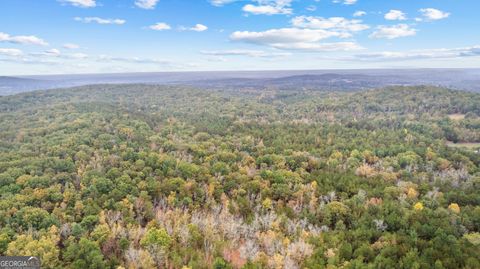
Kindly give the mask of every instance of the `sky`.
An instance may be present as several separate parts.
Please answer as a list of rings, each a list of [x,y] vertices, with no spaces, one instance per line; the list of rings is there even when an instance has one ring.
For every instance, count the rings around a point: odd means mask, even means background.
[[[22,75],[178,71],[351,69],[392,68],[480,68],[480,1],[476,0],[0,0],[0,75]]]

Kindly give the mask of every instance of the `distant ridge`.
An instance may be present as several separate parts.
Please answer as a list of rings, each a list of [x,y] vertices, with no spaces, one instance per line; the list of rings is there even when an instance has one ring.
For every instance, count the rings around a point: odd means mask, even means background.
[[[19,92],[35,90],[40,89],[44,87],[49,88],[50,83],[41,80],[29,78],[25,78],[6,76],[0,76],[0,95],[6,95],[13,94]]]
[[[0,76],[0,95],[8,95],[28,91],[97,84],[134,84],[138,83],[176,85],[187,85],[196,87],[233,88],[256,87],[274,87],[288,89],[308,88],[317,89],[353,91],[395,85],[427,85],[447,87],[456,89],[480,92],[480,69],[374,69],[372,70],[319,70],[265,71],[245,71],[233,72],[229,71],[213,72],[169,72],[147,73],[89,74],[67,75],[23,76],[16,77],[6,76]]]

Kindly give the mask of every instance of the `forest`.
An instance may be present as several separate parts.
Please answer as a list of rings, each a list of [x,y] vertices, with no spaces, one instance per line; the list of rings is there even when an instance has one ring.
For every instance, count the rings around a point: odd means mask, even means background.
[[[479,269],[480,262],[480,94],[427,86],[396,86],[355,92],[279,88],[210,89],[181,86],[127,84],[123,85],[98,85],[24,93],[0,97],[0,256],[24,255],[40,257],[42,268],[83,268],[254,269],[321,269],[325,268],[374,269]]]

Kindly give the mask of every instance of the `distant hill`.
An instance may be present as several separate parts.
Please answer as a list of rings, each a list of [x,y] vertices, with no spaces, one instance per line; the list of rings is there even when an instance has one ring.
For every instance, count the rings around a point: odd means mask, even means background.
[[[122,84],[139,83],[165,85],[186,85],[209,88],[267,88],[271,87],[283,89],[299,89],[304,88],[328,90],[354,91],[389,86],[399,85],[406,86],[425,85],[438,86],[470,91],[480,92],[480,69],[380,69],[376,70],[321,70],[265,71],[215,72],[170,72],[148,73],[95,74],[67,75],[30,76],[14,77],[0,77],[0,95],[9,95],[21,92],[37,90],[97,84]]]
[[[223,88],[270,88],[289,89],[294,90],[302,88],[324,90],[347,91],[354,91],[391,86],[414,86],[425,85],[446,87],[469,91],[480,92],[480,79],[475,75],[466,75],[453,72],[442,71],[440,74],[433,72],[418,71],[417,73],[412,73],[408,71],[400,71],[396,73],[377,71],[368,71],[368,72],[357,70],[358,73],[353,73],[346,71],[338,71],[342,73],[306,74],[302,74],[271,78],[234,78],[188,81],[183,83],[193,86]]]
[[[0,95],[6,95],[11,94],[25,90],[33,90],[38,89],[42,87],[41,85],[45,85],[43,81],[34,79],[26,78],[11,77],[5,76],[0,76]]]

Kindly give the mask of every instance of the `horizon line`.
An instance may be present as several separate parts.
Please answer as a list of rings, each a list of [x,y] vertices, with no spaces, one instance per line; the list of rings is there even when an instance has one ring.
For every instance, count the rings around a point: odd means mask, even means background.
[[[369,71],[392,70],[390,71],[399,70],[480,70],[480,67],[397,67],[393,68],[343,68],[309,69],[259,69],[231,70],[207,70],[201,71],[189,70],[167,71],[152,71],[124,72],[109,72],[87,73],[67,73],[45,74],[4,75],[0,75],[0,77],[15,77],[19,78],[26,77],[34,77],[59,76],[77,76],[100,75],[111,75],[134,74],[157,74],[161,73],[165,74],[169,74],[194,73],[226,73],[245,72],[249,73],[256,72],[301,72],[324,71]]]

